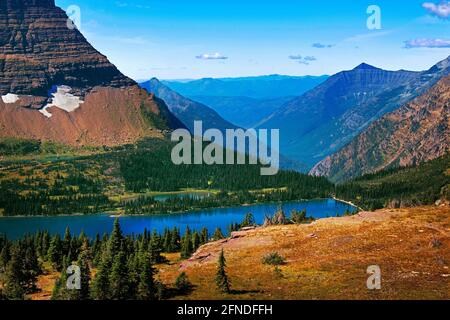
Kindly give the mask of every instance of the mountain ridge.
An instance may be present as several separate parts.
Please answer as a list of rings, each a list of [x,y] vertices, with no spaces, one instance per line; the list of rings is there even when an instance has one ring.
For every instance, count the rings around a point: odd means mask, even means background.
[[[349,144],[338,152],[324,159],[313,168],[310,173],[319,176],[326,176],[337,182],[344,181],[364,174],[373,173],[392,167],[399,167],[412,166],[435,159],[448,153],[450,146],[449,114],[450,88],[450,76],[447,76],[434,85],[429,91],[396,110],[387,114],[372,124]]]
[[[257,99],[269,99],[290,96],[296,96],[313,88],[327,79],[329,76],[295,76],[269,75],[267,76],[244,77],[232,78],[205,78],[196,80],[179,82],[180,81],[161,81],[167,86],[186,97],[191,98],[198,96],[222,96],[231,97],[242,96]]]
[[[191,132],[194,132],[194,121],[203,121],[203,129],[206,130],[211,128],[218,129],[223,132],[227,129],[236,129],[239,127],[222,118],[218,113],[206,105],[187,98],[174,91],[165,85],[156,78],[152,78],[151,80],[141,83],[140,86],[149,92],[154,94],[159,98],[165,101],[170,111],[178,117]]]
[[[280,128],[282,137],[281,150],[287,156],[308,164],[312,167],[319,161],[331,154],[337,152],[374,121],[413,99],[427,90],[441,78],[450,72],[448,65],[449,57],[426,71],[421,72],[413,71],[389,71],[364,67],[338,73],[330,77],[322,84],[286,104],[262,122],[260,128]]]

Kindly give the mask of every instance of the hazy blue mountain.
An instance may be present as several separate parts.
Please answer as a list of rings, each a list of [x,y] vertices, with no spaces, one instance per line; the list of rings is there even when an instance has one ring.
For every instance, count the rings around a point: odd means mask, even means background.
[[[327,81],[299,97],[287,103],[267,118],[259,127],[265,128],[281,128],[281,152],[287,156],[312,166],[327,156],[339,150],[375,120],[405,104],[423,93],[450,71],[448,58],[425,72],[398,71],[386,71],[363,63],[351,71],[344,71],[330,77]]]
[[[223,132],[227,129],[235,129],[240,128],[235,125],[225,120],[216,112],[207,106],[203,104],[184,97],[176,92],[172,90],[157,79],[155,78],[148,81],[140,83],[140,86],[164,101],[175,116],[182,121],[185,126],[192,132],[193,130],[193,124],[195,120],[203,120],[203,129],[217,128]],[[302,172],[307,172],[309,168],[304,164],[298,161],[290,159],[280,154],[280,167],[286,170],[292,170]]]
[[[182,121],[185,126],[193,133],[194,121],[199,120],[203,120],[203,129],[206,130],[210,128],[216,128],[222,131],[238,128],[237,126],[223,119],[217,112],[205,105],[187,98],[172,90],[157,79],[154,78],[146,82],[140,83],[140,86],[164,101],[175,116]]]
[[[270,115],[287,102],[294,99],[296,97],[286,97],[267,99],[260,99],[238,96],[239,97],[206,96],[193,96],[192,99],[209,106],[221,115],[224,119],[244,128],[248,128],[257,127],[261,121]]]
[[[239,78],[206,78],[198,80],[188,81],[163,81],[163,83],[179,93],[190,98],[196,96],[240,97],[247,97],[259,99],[269,99],[290,96],[297,96],[313,88],[326,80],[329,76],[304,76],[302,77],[275,75]]]

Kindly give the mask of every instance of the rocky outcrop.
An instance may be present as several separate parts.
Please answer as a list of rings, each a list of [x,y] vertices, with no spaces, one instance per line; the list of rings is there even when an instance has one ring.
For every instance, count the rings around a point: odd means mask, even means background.
[[[83,36],[73,25],[63,10],[55,6],[54,0],[1,0],[0,5],[0,137],[15,137],[28,139],[49,140],[74,145],[114,145],[134,142],[144,136],[162,136],[164,131],[172,128],[185,127],[170,112],[164,102],[138,87],[137,83],[122,74],[107,58],[92,47]]]
[[[0,94],[4,95],[8,93],[27,94],[46,96],[48,91],[55,85],[67,85],[82,94],[96,86],[105,86],[120,87],[134,85],[134,81],[126,77],[118,71],[116,67],[109,62],[107,58],[92,47],[78,30],[68,27],[68,18],[65,12],[54,5],[54,1],[48,0],[8,0],[1,3],[0,12]]]
[[[316,165],[310,173],[314,175],[327,176],[337,182],[350,179],[364,174],[376,172],[387,168],[416,165],[439,157],[449,152],[450,144],[449,114],[450,100],[450,75],[441,80],[426,93],[395,111],[386,115],[377,121],[339,152],[328,157]]]

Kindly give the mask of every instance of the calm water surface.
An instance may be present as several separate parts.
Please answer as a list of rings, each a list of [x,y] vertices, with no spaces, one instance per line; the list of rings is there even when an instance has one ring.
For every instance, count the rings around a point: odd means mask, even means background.
[[[205,227],[212,233],[218,226],[225,233],[230,223],[240,223],[246,214],[251,212],[254,216],[257,223],[262,224],[266,215],[272,216],[280,206],[280,204],[263,204],[256,205],[195,211],[181,214],[142,216],[127,216],[119,218],[124,234],[140,234],[146,229],[151,231],[155,229],[159,232],[163,232],[165,228],[179,227],[183,233],[187,225],[192,229],[199,230]],[[26,234],[33,233],[40,230],[47,230],[52,234],[59,234],[63,235],[67,225],[73,234],[78,234],[83,230],[89,237],[93,237],[97,234],[110,233],[115,219],[106,214],[97,215],[46,217],[10,217],[0,218],[0,234],[4,234],[10,239],[16,239]],[[324,218],[342,214],[347,210],[355,212],[356,208],[344,203],[329,199],[327,200],[318,200],[289,202],[283,203],[282,207],[288,215],[292,209],[301,210],[306,209],[307,215],[317,218]]]

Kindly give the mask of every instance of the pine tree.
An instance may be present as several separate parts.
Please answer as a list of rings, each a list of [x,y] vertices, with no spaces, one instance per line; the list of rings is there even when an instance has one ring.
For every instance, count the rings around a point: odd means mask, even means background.
[[[34,246],[28,246],[25,251],[25,256],[23,259],[23,272],[25,273],[25,277],[27,282],[26,287],[26,292],[31,292],[36,290],[36,286],[37,278],[41,273],[41,267],[38,260]]]
[[[208,243],[209,239],[209,233],[207,228],[203,228],[201,232],[200,238],[201,240],[201,244],[205,244]]]
[[[107,300],[111,298],[110,283],[109,275],[111,268],[111,263],[109,258],[104,258],[95,277],[93,281],[92,288],[91,297],[96,300]]]
[[[116,218],[114,222],[114,225],[113,230],[111,236],[109,240],[109,249],[111,257],[114,259],[118,253],[122,250],[123,240],[124,240],[123,235],[118,218]]]
[[[53,288],[51,300],[69,300],[70,298],[69,290],[67,288],[67,283],[68,277],[67,272],[68,266],[67,257],[63,257],[62,264],[62,270],[60,278],[56,281],[55,287]]]
[[[194,253],[199,247],[200,245],[200,238],[197,232],[198,231],[194,231],[193,235],[192,236],[192,247]]]
[[[80,280],[81,287],[80,290],[77,290],[76,295],[76,300],[85,300],[89,299],[89,286],[91,278],[90,272],[89,261],[90,257],[89,246],[86,238],[85,240],[78,258],[77,264],[80,269],[81,282]]]
[[[18,247],[14,246],[11,251],[11,258],[7,265],[5,275],[5,281],[3,293],[8,299],[13,300],[23,300],[26,293],[26,287],[27,283],[23,273],[23,268],[22,255]]]
[[[41,240],[40,253],[40,257],[46,260],[50,243],[50,234],[47,232],[49,231],[44,231]]]
[[[4,272],[6,269],[6,267],[11,258],[10,251],[10,247],[9,243],[6,243],[3,247],[0,253],[0,272]]]
[[[224,239],[224,236],[220,228],[216,228],[216,229],[212,238],[213,241],[218,241]]]
[[[48,255],[47,259],[53,266],[56,270],[60,271],[62,266],[61,266],[63,254],[62,253],[62,245],[61,240],[59,235],[55,235],[52,239],[49,246]]]
[[[140,254],[140,270],[139,281],[137,291],[137,299],[142,300],[154,300],[157,294],[157,290],[154,279],[154,275],[155,271],[152,265],[151,260],[149,256],[145,251]]]
[[[245,217],[242,223],[241,222],[241,227],[243,228],[253,226],[256,224],[255,221],[254,217],[252,213],[247,213]]]
[[[68,256],[69,254],[72,237],[71,234],[69,227],[66,227],[65,232],[64,238],[62,244],[62,250],[64,256]]]
[[[226,293],[230,293],[230,283],[225,269],[226,267],[226,261],[224,253],[224,252],[223,248],[219,257],[218,264],[218,266],[216,276],[216,283],[217,287],[221,292]]]
[[[129,291],[130,289],[129,284],[127,262],[126,257],[124,252],[120,251],[116,256],[113,261],[110,279],[111,299],[116,300],[126,300],[130,298]]]
[[[165,228],[163,238],[162,245],[164,252],[172,252],[173,249],[171,247],[171,231],[167,228]]]
[[[91,252],[93,266],[97,266],[100,264],[101,260],[102,247],[102,243],[100,239],[100,236],[97,232],[97,234],[94,241],[92,245]]]
[[[179,229],[175,227],[172,232],[171,235],[170,245],[171,251],[169,252],[177,252],[180,248],[180,233]]]
[[[161,251],[162,251],[160,243],[159,236],[154,233],[152,237],[151,238],[149,246],[149,250],[151,262],[154,264],[162,262]]]
[[[175,288],[180,292],[178,293],[184,294],[188,292],[192,287],[192,285],[189,281],[187,274],[184,272],[182,272],[177,278],[175,284]]]
[[[188,259],[191,255],[193,251],[192,244],[192,239],[191,232],[189,227],[186,227],[186,231],[185,234],[182,239],[181,248],[181,258],[184,259]]]

